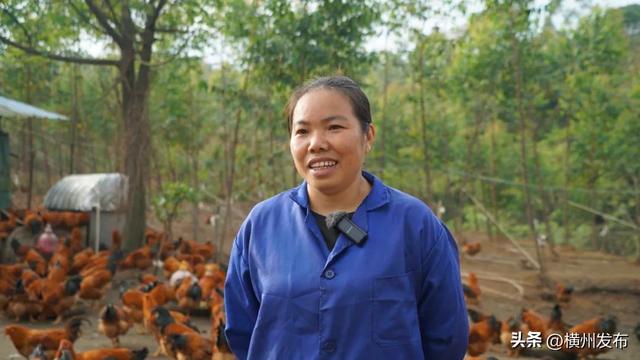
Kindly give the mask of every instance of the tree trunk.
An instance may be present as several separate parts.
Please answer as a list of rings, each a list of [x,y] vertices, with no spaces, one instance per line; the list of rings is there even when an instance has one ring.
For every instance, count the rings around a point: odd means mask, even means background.
[[[27,119],[28,143],[28,179],[27,202],[27,208],[31,209],[32,205],[33,186],[35,151],[34,147],[33,134],[33,121],[32,117]],[[26,65],[26,94],[25,98],[28,104],[32,102],[31,95],[31,70],[30,65]]]
[[[497,147],[496,144],[495,133],[497,130],[496,121],[494,117],[492,117],[492,129],[490,133],[490,166],[491,176],[495,178],[497,177],[497,163],[495,153]],[[497,197],[497,187],[495,182],[491,182],[490,186],[491,200],[491,204],[493,211],[493,216],[498,223],[500,220]],[[495,240],[493,233],[495,230],[497,236],[497,232],[493,224],[490,224],[492,230],[491,235],[491,240]]]
[[[430,158],[428,137],[427,130],[427,124],[425,104],[424,73],[423,74],[424,60],[424,49],[421,43],[419,57],[419,66],[420,66],[418,78],[419,92],[419,99],[420,119],[423,150],[423,170],[425,177],[425,194],[427,203],[433,202],[432,185],[432,180]]]
[[[140,247],[143,243],[146,226],[146,191],[144,181],[147,171],[149,147],[149,125],[147,115],[147,99],[149,91],[149,81],[148,66],[140,64],[138,77],[136,80],[135,67],[135,54],[132,45],[130,49],[122,49],[121,76],[123,114],[125,133],[125,173],[128,178],[128,205],[126,211],[126,217],[123,247],[125,251],[130,251]]]
[[[386,163],[386,143],[387,121],[386,113],[387,109],[388,85],[389,80],[388,77],[388,52],[385,45],[384,62],[383,87],[382,91],[383,91],[379,132],[380,136],[380,140],[379,144],[380,154],[379,160],[380,164],[379,175],[380,179],[384,180],[384,174]],[[387,39],[385,37],[385,43],[386,44]]]
[[[528,159],[526,146],[527,128],[527,124],[523,94],[522,70],[520,56],[520,47],[514,33],[511,31],[510,36],[512,55],[512,67],[515,83],[515,90],[518,119],[520,130],[520,149],[521,173],[524,189],[525,207],[525,211],[530,232],[530,235],[533,239],[541,274],[545,275],[545,268],[543,264],[542,257],[538,244],[537,235],[534,224],[529,185],[528,164]]]
[[[75,171],[75,163],[76,133],[77,129],[78,117],[78,95],[77,72],[77,64],[72,64],[72,105],[71,128],[70,151],[70,155],[69,173],[74,175]]]

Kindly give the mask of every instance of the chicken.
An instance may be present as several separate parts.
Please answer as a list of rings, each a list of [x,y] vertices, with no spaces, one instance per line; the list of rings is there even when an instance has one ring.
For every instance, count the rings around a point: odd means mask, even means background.
[[[178,304],[180,308],[189,312],[200,307],[200,303],[202,298],[202,290],[198,282],[190,280],[190,278],[185,278],[176,292],[176,297]]]
[[[544,339],[548,338],[551,334],[559,334],[564,336],[566,332],[566,326],[562,318],[562,312],[560,307],[557,303],[552,309],[550,318],[546,326],[546,331],[543,335]]]
[[[565,286],[564,284],[558,283],[557,282],[555,289],[555,297],[556,301],[564,303],[566,303],[570,302],[572,294],[574,290],[575,289],[571,286]]]
[[[131,269],[136,268],[140,270],[145,270],[152,266],[153,258],[153,254],[150,246],[146,245],[142,247],[129,253],[125,259],[121,262],[120,267],[123,269]]]
[[[501,326],[500,337],[500,342],[506,347],[508,355],[512,357],[520,356],[522,350],[519,346],[514,347],[511,341],[512,339],[513,333],[521,333],[522,339],[526,339],[528,335],[528,329],[527,325],[522,323],[516,319],[510,316],[510,318],[502,322]]]
[[[169,343],[168,339],[171,334],[182,334],[189,333],[198,334],[198,332],[192,328],[186,325],[178,323],[171,315],[169,311],[165,308],[160,306],[155,308],[152,312],[151,331],[153,336],[158,342],[160,346],[156,355],[161,352],[172,358],[176,358],[176,355]]]
[[[38,345],[42,345],[43,349],[48,359],[52,358],[59,346],[61,340],[65,339],[71,342],[75,342],[80,335],[81,325],[84,319],[80,318],[73,318],[67,322],[63,328],[51,329],[31,329],[23,326],[15,325],[10,325],[5,328],[5,333],[10,339],[17,351],[26,358],[31,354]]]
[[[617,319],[613,316],[600,316],[586,321],[574,326],[568,330],[568,333],[577,334],[602,334],[604,333],[612,335],[616,332],[617,326]],[[577,354],[581,359],[589,355],[595,355],[611,350],[606,347],[594,347],[596,346],[588,347],[567,347],[566,342],[561,350],[566,353]]]
[[[42,312],[42,304],[38,301],[31,301],[25,290],[23,280],[19,279],[16,283],[13,296],[12,295],[6,306],[6,315],[18,321],[23,317],[28,316],[31,322],[35,316]]]
[[[172,352],[176,354],[177,360],[211,360],[213,352],[212,351],[213,347],[211,341],[198,334],[190,333],[172,333],[166,336],[166,341]]]
[[[41,216],[36,212],[31,211],[27,209],[23,222],[26,227],[30,230],[32,235],[35,235],[42,231],[43,222]]]
[[[202,300],[209,301],[213,294],[214,289],[219,288],[224,286],[226,275],[220,268],[217,264],[207,264],[205,273],[203,277],[199,279],[199,284],[202,290]]]
[[[468,284],[463,284],[463,290],[465,301],[469,304],[478,304],[481,292],[476,274],[471,271],[468,276]]]
[[[31,248],[30,246],[25,245],[21,244],[18,240],[14,239],[11,239],[10,244],[11,247],[15,255],[22,261],[26,255],[27,253]]]
[[[226,321],[226,315],[224,311],[224,305],[223,301],[224,297],[222,290],[216,288],[211,297],[211,340],[214,352],[220,352],[231,353],[229,346],[228,346],[224,332]]]
[[[64,315],[75,305],[76,299],[75,295],[79,292],[82,279],[81,277],[76,275],[69,278],[60,286],[52,291],[43,293],[43,309],[42,311],[45,317],[56,317],[54,324],[60,323]]]
[[[109,262],[108,269],[100,269],[82,279],[78,296],[83,299],[93,301],[101,300],[111,286],[111,281],[112,277],[115,272],[116,266],[114,262]]]
[[[170,278],[173,273],[179,270],[181,264],[179,260],[173,256],[169,256],[164,260],[163,265],[164,275],[166,279]]]
[[[133,350],[125,348],[95,349],[82,352],[76,353],[71,342],[63,340],[60,345],[55,356],[55,360],[144,360],[148,354],[148,349],[145,347],[139,350]]]
[[[215,247],[211,242],[201,243],[191,240],[185,240],[179,237],[177,249],[181,255],[200,255],[204,261],[211,259],[215,251]]]
[[[473,256],[480,252],[482,247],[480,242],[474,242],[470,243],[466,243],[462,245],[462,252],[468,255],[469,256]]]
[[[529,330],[535,332],[539,332],[542,334],[546,334],[548,324],[548,320],[538,313],[530,309],[523,308],[521,312],[521,318],[522,322],[528,326]]]
[[[99,320],[98,330],[112,340],[114,347],[119,346],[119,336],[126,334],[133,324],[128,320],[124,311],[119,307],[109,303],[100,313]]]
[[[467,349],[467,353],[472,356],[477,356],[485,353],[488,349],[491,343],[500,343],[501,327],[500,322],[492,315],[487,318],[477,323],[471,324],[469,331],[469,340]]]
[[[76,227],[72,229],[71,234],[71,239],[69,244],[70,252],[70,253],[75,255],[76,254],[80,253],[84,248],[85,247],[82,240],[82,235],[81,230],[77,227]],[[92,249],[88,248],[87,250],[93,253]]]

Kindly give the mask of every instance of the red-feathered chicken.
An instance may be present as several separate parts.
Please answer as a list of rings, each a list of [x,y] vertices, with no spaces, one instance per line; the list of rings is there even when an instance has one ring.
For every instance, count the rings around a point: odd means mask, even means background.
[[[119,307],[112,304],[106,305],[100,313],[98,330],[112,340],[114,347],[119,346],[119,336],[126,334],[133,324],[127,317],[124,311]]]
[[[74,343],[80,334],[80,330],[83,319],[79,318],[75,318],[68,321],[63,328],[51,329],[31,329],[23,326],[15,325],[10,325],[5,328],[5,333],[10,339],[17,351],[26,358],[30,355],[39,344],[41,344],[48,359],[51,359],[60,345],[61,340],[65,339]]]

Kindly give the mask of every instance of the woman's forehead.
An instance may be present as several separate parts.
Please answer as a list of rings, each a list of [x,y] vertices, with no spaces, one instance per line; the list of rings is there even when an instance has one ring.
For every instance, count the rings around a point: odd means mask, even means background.
[[[348,98],[338,91],[327,89],[319,89],[308,92],[299,99],[294,109],[293,116],[293,123],[317,121],[336,120],[348,120],[354,116],[353,108]]]

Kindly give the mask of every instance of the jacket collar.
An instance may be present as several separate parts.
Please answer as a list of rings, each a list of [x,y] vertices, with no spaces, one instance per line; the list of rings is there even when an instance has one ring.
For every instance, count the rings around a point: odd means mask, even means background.
[[[363,206],[368,211],[376,209],[388,203],[390,196],[388,187],[378,178],[372,174],[365,171],[361,173],[372,185],[371,190],[360,206]],[[307,189],[307,182],[303,181],[300,185],[290,190],[290,198],[300,206],[306,209],[310,209],[310,204]]]

